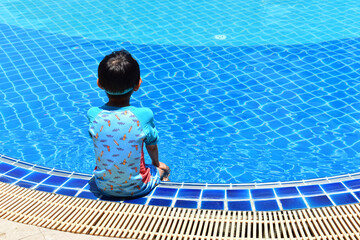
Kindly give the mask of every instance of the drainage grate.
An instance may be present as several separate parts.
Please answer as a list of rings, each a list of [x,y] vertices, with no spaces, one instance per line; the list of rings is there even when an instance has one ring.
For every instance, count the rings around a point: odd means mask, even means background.
[[[67,232],[137,239],[213,239],[217,240],[244,239],[360,239],[360,204],[321,208],[317,208],[293,211],[257,212],[225,211],[190,209],[159,207],[75,198],[23,188],[16,186],[0,183],[0,217],[9,220]]]

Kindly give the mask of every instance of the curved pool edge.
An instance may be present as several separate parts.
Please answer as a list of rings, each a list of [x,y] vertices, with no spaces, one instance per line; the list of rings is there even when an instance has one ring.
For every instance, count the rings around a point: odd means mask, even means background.
[[[229,240],[244,239],[360,239],[360,204],[355,204],[318,208],[284,211],[232,211],[193,209],[154,206],[105,201],[100,201],[43,192],[25,188],[0,182],[0,198],[4,200],[0,202],[0,218],[26,224],[65,232],[126,239],[225,239]]]
[[[92,175],[55,169],[36,165],[0,154],[0,181],[8,184],[41,191],[74,197],[96,200],[164,207],[169,207],[208,210],[247,211],[269,211],[296,210],[337,206],[360,203],[360,173],[349,174],[338,176],[297,181],[265,183],[229,184],[208,184],[169,182],[162,182],[147,196],[130,200],[110,198],[102,195],[98,192],[92,181]]]

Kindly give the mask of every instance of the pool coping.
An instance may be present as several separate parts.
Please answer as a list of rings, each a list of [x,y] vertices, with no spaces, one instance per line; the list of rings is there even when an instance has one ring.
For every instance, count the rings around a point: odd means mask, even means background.
[[[0,217],[4,219],[50,229],[74,233],[100,236],[139,239],[239,239],[339,239],[347,238],[360,239],[360,204],[354,204],[338,206],[287,211],[234,211],[191,209],[132,204],[120,202],[102,201],[72,197],[25,188],[0,182],[0,210]]]
[[[110,198],[102,195],[94,186],[91,174],[87,174],[67,171],[36,165],[0,154],[0,181],[14,185],[27,188],[74,197],[85,198],[95,200],[101,200],[162,207],[168,207],[210,210],[247,211],[271,211],[294,210],[336,206],[348,204],[360,203],[360,172],[330,177],[311,179],[299,181],[256,183],[224,184],[211,184],[176,182],[162,182],[148,195],[144,197],[133,199]]]

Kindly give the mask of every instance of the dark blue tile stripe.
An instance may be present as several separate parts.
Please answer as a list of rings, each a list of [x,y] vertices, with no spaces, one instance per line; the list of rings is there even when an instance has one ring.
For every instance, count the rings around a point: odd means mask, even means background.
[[[231,185],[222,185],[223,189],[218,185],[213,185],[218,189],[212,189],[208,186],[199,184],[195,189],[193,184],[174,183],[168,182],[161,184],[149,195],[141,198],[129,199],[113,198],[102,195],[96,187],[93,180],[85,175],[76,173],[70,176],[77,176],[82,178],[69,177],[68,172],[58,171],[51,171],[51,173],[58,173],[66,174],[61,176],[49,174],[43,172],[44,168],[36,166],[36,168],[29,167],[28,169],[6,163],[7,162],[0,162],[0,181],[22,187],[69,196],[91,199],[97,199],[135,204],[146,204],[155,206],[159,206],[184,208],[218,210],[243,211],[268,211],[291,210],[349,204],[358,203],[360,198],[360,179],[357,179],[327,183],[286,187],[265,188],[253,189],[230,189]],[[350,191],[359,189],[359,191],[352,192]],[[360,178],[359,174],[355,175]],[[41,172],[37,172],[38,168]]]

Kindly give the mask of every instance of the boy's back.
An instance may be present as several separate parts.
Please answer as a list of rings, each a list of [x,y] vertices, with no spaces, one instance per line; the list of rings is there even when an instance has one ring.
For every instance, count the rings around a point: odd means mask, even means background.
[[[110,107],[106,105],[100,108],[91,108],[88,112],[88,116],[90,123],[89,131],[92,137],[94,144],[96,163],[96,167],[94,172],[96,184],[103,193],[114,196],[124,197],[141,195],[146,189],[151,177],[150,168],[146,168],[144,159],[143,146],[144,140],[150,144],[157,141],[157,133],[153,128],[153,118],[151,110],[147,108],[136,108],[131,106],[119,108],[117,107]]]

